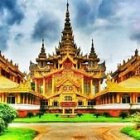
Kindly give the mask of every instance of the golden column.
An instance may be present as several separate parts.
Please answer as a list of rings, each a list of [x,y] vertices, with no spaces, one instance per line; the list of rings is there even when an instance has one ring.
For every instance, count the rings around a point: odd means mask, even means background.
[[[35,92],[38,92],[37,81],[37,79],[35,79]]]
[[[117,98],[116,96],[117,100],[117,103],[120,103],[120,94],[117,93]]]
[[[17,98],[16,103],[19,104],[20,104],[21,101],[20,94],[19,92],[17,95]]]
[[[93,95],[93,83],[91,78],[90,83],[91,95]]]
[[[0,76],[1,74],[1,67],[0,69]]]
[[[135,100],[137,104],[138,102],[138,94],[135,93]]]
[[[82,96],[84,93],[84,77],[82,77]]]
[[[99,87],[98,92],[100,92],[101,88],[101,81],[100,80],[98,81]]]
[[[54,74],[52,77],[52,96],[54,93]]]
[[[45,95],[46,91],[46,85],[45,78],[43,78],[43,95]]]
[[[134,93],[133,92],[131,96],[132,102],[131,103],[135,104],[136,102],[136,94]]]
[[[114,95],[112,93],[112,103],[116,102],[114,100]]]
[[[5,97],[4,93],[2,93],[1,100],[3,102],[5,102]]]

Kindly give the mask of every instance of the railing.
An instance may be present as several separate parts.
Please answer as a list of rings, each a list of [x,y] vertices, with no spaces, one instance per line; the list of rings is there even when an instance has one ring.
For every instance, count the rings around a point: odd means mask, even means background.
[[[39,110],[40,109],[40,105],[26,104],[8,104],[17,110]]]
[[[136,104],[126,103],[117,103],[119,104],[115,103],[117,104],[108,104],[96,105],[95,104],[94,109],[140,109],[140,104]]]
[[[95,107],[93,106],[77,106],[73,108],[77,109],[93,109]],[[46,108],[51,109],[62,109],[62,107],[60,106],[49,106]],[[64,107],[67,108],[72,108],[70,107]]]

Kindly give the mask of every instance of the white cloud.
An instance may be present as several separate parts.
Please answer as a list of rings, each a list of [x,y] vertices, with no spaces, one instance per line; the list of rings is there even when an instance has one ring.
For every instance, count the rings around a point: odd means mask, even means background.
[[[137,44],[132,40],[130,39],[130,35],[140,26],[139,21],[140,17],[139,12],[139,7],[138,5],[139,1],[135,0],[133,2],[129,0],[124,2],[123,0],[118,0],[119,6],[116,13],[109,18],[102,19],[97,16],[99,3],[101,3],[101,0],[87,0],[89,7],[94,9],[90,9],[90,16],[85,20],[91,24],[85,23],[84,27],[80,28],[76,27],[76,22],[79,22],[75,17],[77,9],[74,8],[80,8],[80,0],[75,1],[73,0],[68,3],[70,3],[70,9],[71,21],[73,28],[76,43],[78,47],[80,46],[84,54],[89,53],[91,45],[91,40],[93,37],[95,44],[95,49],[98,55],[102,61],[105,60],[108,71],[116,69],[118,63],[122,62],[123,59],[127,59],[130,55],[134,54],[135,49],[137,48]],[[55,18],[59,20],[58,24],[58,28],[63,29],[65,16],[66,6],[66,1],[62,0],[58,2],[58,0],[46,1],[48,0],[18,0],[22,6],[24,10],[24,14],[25,16],[20,25],[13,25],[10,29],[10,36],[8,42],[9,48],[4,52],[5,56],[11,59],[16,63],[18,63],[22,71],[28,71],[29,64],[30,60],[35,61],[35,59],[38,55],[40,51],[41,45],[41,37],[39,41],[32,41],[31,36],[34,29],[35,24],[42,14],[46,13]],[[50,53],[55,50],[55,45],[57,48],[58,43],[61,38],[61,33],[62,32],[58,33],[59,39],[54,41],[45,40],[46,44],[46,52]],[[0,20],[0,25],[2,24],[2,20]],[[99,2],[96,4],[93,2]],[[75,7],[75,3],[79,3],[76,5]],[[94,17],[94,20],[90,19]],[[47,18],[43,20],[48,20]]]

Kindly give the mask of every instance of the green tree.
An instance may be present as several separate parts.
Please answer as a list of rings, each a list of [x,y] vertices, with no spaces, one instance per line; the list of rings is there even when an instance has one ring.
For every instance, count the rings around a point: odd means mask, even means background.
[[[10,106],[6,104],[0,103],[0,118],[4,121],[5,125],[5,128],[7,128],[9,123],[13,121],[17,114],[15,109],[14,109]]]
[[[5,123],[3,119],[1,117],[0,120],[0,135],[4,132],[5,128]]]
[[[126,112],[121,112],[119,116],[123,119],[126,119],[124,118],[128,117],[128,113]]]
[[[140,112],[137,112],[131,115],[132,119],[132,121],[136,123],[136,129],[140,129]]]

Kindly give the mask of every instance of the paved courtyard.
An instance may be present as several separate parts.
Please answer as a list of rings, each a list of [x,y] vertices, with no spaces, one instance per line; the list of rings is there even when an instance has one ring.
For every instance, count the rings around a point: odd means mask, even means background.
[[[39,133],[35,139],[33,140],[133,140],[133,139],[121,133],[120,134],[120,129],[125,126],[128,125],[133,125],[129,123],[47,123],[39,124],[41,123],[35,124],[37,123],[31,124],[20,124],[16,123],[18,124],[11,124],[11,126],[20,127],[26,127],[31,128],[38,131]]]

